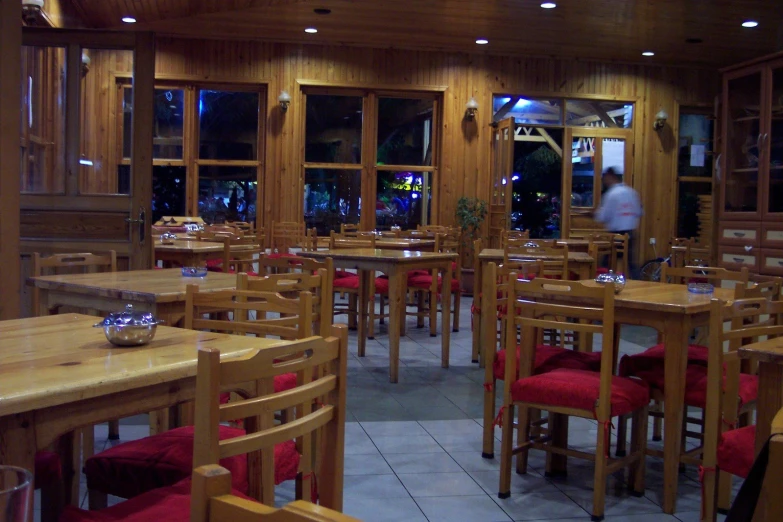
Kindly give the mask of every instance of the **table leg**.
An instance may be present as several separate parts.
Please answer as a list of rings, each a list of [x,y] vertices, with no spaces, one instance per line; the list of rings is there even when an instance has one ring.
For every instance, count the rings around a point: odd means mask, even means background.
[[[482,270],[482,263],[476,263],[474,275],[473,294],[473,306],[471,310],[472,346],[472,363],[479,363],[479,368],[484,368],[485,362],[481,349],[481,314],[480,316],[482,293],[481,295],[482,282],[481,278]],[[455,313],[459,313],[458,309]]]
[[[16,466],[26,469],[33,473],[35,466],[36,440],[34,417],[29,414],[17,414],[0,418],[0,464]],[[34,496],[31,492],[28,513],[28,522],[34,521],[33,502]]]
[[[666,349],[665,364],[664,445],[664,481],[663,512],[669,514],[673,514],[675,510],[678,487],[678,480],[680,456],[682,441],[681,435],[684,406],[685,375],[687,364],[687,355],[688,337],[690,330],[690,321],[685,317],[671,316],[664,326],[664,341]]]
[[[759,384],[756,421],[756,430],[755,449],[757,455],[771,434],[771,424],[773,419],[776,414],[783,406],[783,366],[772,362],[760,362],[759,367]]]
[[[405,277],[400,277],[401,274],[397,268],[392,268],[388,274],[389,278],[389,362],[390,383],[398,383],[399,365],[400,331],[401,325],[401,312],[403,304],[404,288],[403,290],[401,279],[405,280]]]
[[[441,289],[442,327],[442,368],[449,368],[449,359],[451,324],[451,298],[452,268],[450,260],[445,267],[445,272],[442,281]]]
[[[481,300],[479,322],[474,326],[480,333],[479,339],[481,352],[480,359],[484,365],[485,377],[485,385],[490,384],[485,388],[483,440],[482,457],[487,458],[494,458],[494,428],[493,423],[496,413],[495,399],[497,394],[496,390],[498,383],[494,378],[493,368],[497,346],[497,297],[496,282],[490,280],[486,266],[482,261],[482,280],[477,282],[479,286],[474,285],[476,293],[481,288]]]
[[[367,329],[368,301],[368,296],[371,283],[370,277],[373,272],[368,270],[359,270],[359,276],[360,280],[359,285],[359,289],[358,304],[359,308],[358,315],[359,319],[358,330],[358,350],[360,354],[364,354],[366,345]]]

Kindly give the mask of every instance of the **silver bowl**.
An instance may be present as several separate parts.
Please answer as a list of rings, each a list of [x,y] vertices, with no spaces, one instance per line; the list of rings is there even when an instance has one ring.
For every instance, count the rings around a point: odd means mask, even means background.
[[[613,284],[615,294],[619,294],[626,286],[626,280],[623,274],[615,274],[612,270],[607,273],[598,275],[595,279],[596,282],[600,284]]]
[[[105,336],[109,342],[117,346],[140,346],[148,343],[154,338],[157,325],[164,321],[157,320],[151,313],[134,311],[132,305],[128,304],[125,311],[111,314],[101,322],[94,325],[97,328],[103,328]]]

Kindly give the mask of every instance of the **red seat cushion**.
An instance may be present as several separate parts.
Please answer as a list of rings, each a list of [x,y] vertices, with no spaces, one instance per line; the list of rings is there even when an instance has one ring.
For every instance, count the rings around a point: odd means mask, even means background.
[[[333,283],[333,288],[336,290],[341,288],[348,289],[358,290],[360,280],[358,276],[352,275],[354,276],[344,277],[339,279],[335,279]]]
[[[753,464],[755,455],[755,439],[756,429],[755,425],[752,425],[724,432],[721,436],[717,452],[717,461],[719,469],[743,478],[747,477]]]
[[[521,379],[511,385],[512,400],[547,405],[574,408],[593,412],[599,396],[601,373],[583,370],[567,369],[557,369],[547,373]],[[624,377],[613,376],[611,384],[611,416],[625,415],[646,406],[649,402],[649,388],[643,381]]]
[[[664,366],[665,348],[664,344],[658,344],[639,354],[631,355],[626,355],[621,358],[618,370],[619,375],[639,377],[653,387],[663,390],[664,384]],[[699,345],[688,345],[688,365],[707,366],[708,347]]]
[[[206,266],[208,270],[217,271],[222,271],[222,266],[223,260],[221,259],[214,258],[212,259],[207,259],[206,262]]]
[[[291,389],[297,386],[297,378],[296,373],[287,373],[285,374],[274,376],[274,392],[277,393]],[[229,402],[230,394],[228,393],[220,393],[220,405]]]
[[[375,290],[377,294],[382,294],[386,295],[389,291],[389,282],[388,278],[384,277],[377,277],[375,280]]]
[[[35,458],[35,466],[34,470],[35,478],[35,484],[36,488],[53,483],[60,480],[62,475],[61,461],[58,453],[47,451],[41,451],[36,453]]]
[[[687,367],[686,378],[685,405],[706,408],[707,384],[707,368],[699,366],[691,366]],[[739,407],[757,399],[758,395],[758,376],[741,373],[739,379],[739,387],[738,391],[739,399]],[[723,384],[725,385],[725,374]]]
[[[343,270],[335,270],[333,279],[336,280],[341,279],[347,277],[358,277],[356,273]]]
[[[131,498],[154,489],[172,485],[190,476],[192,469],[193,445],[193,426],[187,426],[115,446],[87,459],[84,470],[86,475],[88,488],[125,498]],[[299,463],[299,456],[293,441],[288,441],[275,446],[275,483],[295,478]],[[220,460],[220,465],[231,471],[233,488],[247,493],[247,458],[244,454]],[[245,435],[245,430],[220,425],[219,436],[221,440]]]
[[[595,352],[589,353],[545,345],[537,345],[535,354],[534,371],[535,375],[549,372],[558,368],[566,368],[593,371],[600,371],[600,366],[601,352]],[[504,380],[505,373],[506,351],[502,350],[497,353],[493,366],[493,372],[497,380]],[[519,348],[517,348],[517,362],[519,358]]]
[[[423,289],[430,289],[432,282],[432,278],[431,273],[427,275],[421,275],[410,277],[408,277],[408,286]],[[460,281],[452,278],[451,285],[451,291],[456,292],[460,291]],[[442,286],[442,277],[438,276],[438,290],[440,290]]]

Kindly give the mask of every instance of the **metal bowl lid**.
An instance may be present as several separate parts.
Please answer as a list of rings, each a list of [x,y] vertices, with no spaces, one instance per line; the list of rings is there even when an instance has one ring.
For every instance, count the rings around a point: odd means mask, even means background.
[[[595,279],[596,282],[601,283],[608,283],[621,282],[617,280],[622,277],[622,282],[624,282],[624,277],[620,275],[616,275],[612,270],[607,273],[603,273],[598,275]]]
[[[159,324],[159,321],[149,312],[144,312],[134,311],[132,304],[127,304],[124,311],[111,313],[100,323],[94,326],[149,326]]]
[[[175,240],[177,239],[177,235],[171,232],[166,232],[162,233],[160,237],[161,240],[166,240],[170,239],[171,240]]]
[[[524,247],[531,248],[539,248],[540,246],[538,243],[531,241],[524,243]]]

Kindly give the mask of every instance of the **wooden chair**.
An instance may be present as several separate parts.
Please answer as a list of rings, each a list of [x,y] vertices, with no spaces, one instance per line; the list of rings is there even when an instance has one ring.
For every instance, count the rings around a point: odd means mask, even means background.
[[[274,257],[265,254],[260,256],[256,261],[258,268],[258,275],[262,276],[274,274],[293,273],[314,273],[320,268],[326,269],[334,276],[333,262],[330,257],[324,261],[320,261],[306,257]]]
[[[220,464],[232,471],[234,488],[240,481],[240,471],[245,470],[247,493],[267,505],[273,505],[277,465],[282,460],[288,478],[296,478],[298,498],[316,501],[316,496],[324,507],[340,511],[342,505],[347,359],[347,333],[344,327],[335,325],[329,338],[313,337],[262,349],[244,356],[221,361],[219,350],[199,348],[195,394],[196,404],[195,427],[179,430],[191,433],[192,458],[186,477],[201,466]],[[167,520],[178,522],[189,511],[196,514],[205,512],[207,499],[196,485],[180,479],[172,485],[152,489],[123,504],[126,508],[111,508],[117,520],[134,516],[137,521],[146,513],[167,513]],[[273,382],[278,376],[296,373],[295,386],[283,392],[273,391]],[[297,409],[297,420],[281,425],[275,425],[274,416],[279,409]],[[68,507],[65,514],[70,521],[95,520],[95,514]],[[243,398],[235,402],[219,404],[219,391],[233,391]],[[237,419],[242,420],[245,430],[230,428],[224,424]]]
[[[355,224],[349,224],[342,223],[340,226],[340,235],[347,237],[355,237],[360,231],[359,226]]]
[[[508,325],[506,329],[506,348],[520,344],[519,368],[515,357],[507,357],[505,366],[503,407],[498,418],[502,431],[499,498],[508,498],[510,494],[512,458],[517,454],[517,473],[527,472],[527,453],[531,448],[547,451],[546,471],[550,474],[564,471],[565,459],[569,456],[593,460],[595,464],[592,516],[594,521],[603,519],[607,478],[609,474],[630,466],[628,488],[637,496],[644,495],[648,392],[645,384],[615,375],[614,338],[614,288],[610,285],[597,287],[574,281],[549,280],[538,278],[532,281],[518,281],[516,273],[511,273],[508,285]],[[569,332],[602,335],[600,372],[561,368],[539,375],[534,375],[536,329],[560,330],[563,337]],[[567,415],[597,420],[598,424],[595,455],[568,448]],[[631,454],[621,459],[609,458],[610,418],[632,413],[634,423]],[[531,437],[530,409],[548,411],[548,429],[545,435]],[[514,447],[514,419],[518,408],[518,446]],[[559,304],[564,297],[595,304]],[[528,301],[532,296],[537,302]]]
[[[534,247],[524,245],[530,241],[522,240],[509,240],[507,245],[504,249],[504,264],[512,260],[520,260],[535,258],[544,258],[544,276],[549,278],[562,279],[566,279],[570,278],[569,263],[568,246],[564,244],[558,244],[554,241],[542,241],[539,246]]]
[[[710,341],[707,367],[705,368],[707,393],[704,422],[703,462],[700,474],[703,478],[703,521],[711,522],[716,520],[716,508],[728,508],[731,489],[731,474],[746,478],[755,457],[755,425],[737,427],[737,420],[748,397],[743,390],[741,363],[737,355],[738,347],[763,338],[783,336],[783,326],[770,319],[779,316],[783,310],[783,303],[762,298],[736,299],[731,305],[714,298],[711,303],[710,316]],[[729,330],[724,327],[725,323],[731,324]],[[767,517],[759,520],[779,520]],[[779,491],[779,483],[774,487]]]
[[[501,236],[500,240],[501,248],[505,248],[509,239],[516,240],[529,240],[529,230],[520,231],[518,230],[509,230],[503,229],[501,232]]]
[[[358,304],[359,286],[359,275],[354,272],[341,270],[335,271],[334,282],[334,290],[342,295],[348,295],[348,305],[335,305],[334,310],[335,314],[347,314],[349,329],[356,329],[359,318]],[[358,232],[352,237],[347,237],[331,230],[329,246],[329,250],[355,248],[375,248],[376,236],[370,232]],[[368,295],[374,295],[375,291],[373,287]]]
[[[597,233],[586,236],[589,242],[588,247],[588,253],[593,257],[597,274],[607,273],[611,270],[615,272],[616,268],[615,234],[609,233]]]
[[[450,228],[442,225],[418,225],[416,230],[430,235],[430,237],[436,236],[434,235],[448,232],[449,229]]]
[[[292,502],[278,509],[272,508],[237,496],[232,492],[230,471],[218,465],[206,465],[195,469],[192,476],[191,511],[191,522],[361,522],[359,520],[336,511],[301,500]]]
[[[304,223],[294,222],[273,222],[271,227],[270,246],[271,254],[293,254],[292,249],[302,247],[302,245],[308,245],[312,240],[308,235]]]
[[[615,273],[622,274],[627,276],[630,274],[629,261],[630,257],[629,246],[629,234],[615,234],[613,240],[611,266]]]
[[[722,283],[731,281],[737,283],[737,286],[747,285],[749,278],[749,272],[747,267],[743,267],[738,271],[733,271],[723,268],[704,266],[695,266],[671,267],[664,263],[661,267],[661,281],[676,284],[687,284],[690,282],[706,282],[714,284],[716,286],[722,286]]]
[[[117,268],[116,252],[112,250],[105,254],[77,253],[53,254],[44,258],[37,252],[33,253],[33,260],[32,277],[81,273],[116,272]],[[55,313],[60,307],[56,305],[48,310],[41,310],[40,291],[37,286],[32,289],[32,313],[37,316]]]

